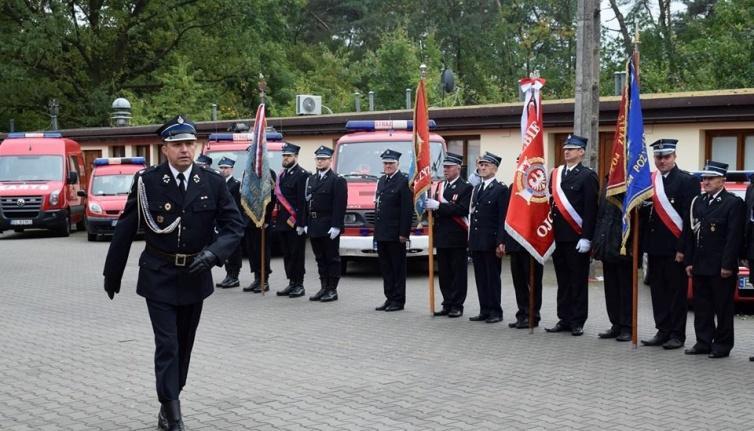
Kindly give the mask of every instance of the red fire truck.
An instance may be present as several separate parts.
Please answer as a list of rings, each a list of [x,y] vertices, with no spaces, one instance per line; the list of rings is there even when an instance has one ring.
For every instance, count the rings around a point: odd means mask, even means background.
[[[124,211],[128,195],[131,190],[134,174],[145,167],[145,157],[132,157],[130,158],[98,158],[94,160],[92,173],[87,191],[88,202],[86,212],[86,221],[87,237],[89,241],[96,241],[99,235],[113,235],[120,214]]]
[[[389,148],[402,154],[399,162],[402,172],[407,173],[414,159],[413,148],[412,121],[347,121],[346,128],[349,132],[336,141],[334,152],[334,171],[346,178],[348,186],[348,200],[345,218],[345,227],[340,240],[340,251],[343,273],[347,272],[347,261],[357,258],[376,258],[376,248],[373,238],[375,214],[375,195],[377,182],[382,173],[381,153]],[[428,255],[427,227],[417,227],[416,215],[414,217],[407,253],[408,257]],[[434,180],[442,180],[442,163],[446,148],[444,139],[439,135],[430,133],[431,169]],[[430,129],[436,124],[430,120]]]

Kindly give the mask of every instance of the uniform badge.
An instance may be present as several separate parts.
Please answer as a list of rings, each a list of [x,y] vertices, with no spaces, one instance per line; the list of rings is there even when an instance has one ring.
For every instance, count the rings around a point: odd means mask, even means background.
[[[164,217],[160,215],[159,214],[156,218],[156,221],[159,223],[163,223],[164,221]]]
[[[198,184],[200,181],[200,176],[199,178],[198,174],[194,174],[193,179],[194,182]]]
[[[204,200],[208,199],[208,196],[204,195],[205,196],[201,196],[200,199],[200,200]]]
[[[179,115],[176,120],[178,124],[182,124],[184,123],[184,119]]]
[[[165,174],[162,179],[163,183],[167,184],[168,183],[170,182],[170,176],[166,174]]]
[[[716,226],[715,224],[711,224],[710,230],[713,232],[717,231],[716,230]]]
[[[165,211],[171,211],[172,207],[171,203],[168,202],[164,204],[164,207]]]
[[[454,194],[452,197],[452,199],[454,202],[457,201],[458,197],[458,194]]]
[[[455,189],[456,185],[454,184],[453,185],[452,184],[450,188],[451,190]]]

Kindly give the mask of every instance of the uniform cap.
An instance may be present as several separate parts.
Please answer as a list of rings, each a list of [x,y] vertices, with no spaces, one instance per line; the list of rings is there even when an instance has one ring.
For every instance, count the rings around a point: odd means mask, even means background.
[[[162,137],[164,142],[189,141],[196,141],[196,129],[194,123],[180,115],[178,115],[164,124],[157,130],[157,134]]]

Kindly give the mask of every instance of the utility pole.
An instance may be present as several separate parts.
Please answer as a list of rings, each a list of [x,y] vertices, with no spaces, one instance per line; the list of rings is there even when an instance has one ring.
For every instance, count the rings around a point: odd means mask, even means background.
[[[588,166],[598,172],[599,130],[599,64],[600,30],[601,26],[600,17],[600,0],[578,0],[577,13],[577,43],[574,123],[574,134],[588,138],[588,145],[585,159]]]

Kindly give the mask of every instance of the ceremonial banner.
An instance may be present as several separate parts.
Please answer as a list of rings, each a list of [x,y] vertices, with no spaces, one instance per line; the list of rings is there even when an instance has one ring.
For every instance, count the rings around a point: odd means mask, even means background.
[[[627,91],[627,86],[623,86],[613,142],[611,160],[606,191],[607,201],[622,209],[623,200],[621,194],[626,191],[626,113],[628,104]]]
[[[519,157],[511,188],[510,198],[505,225],[506,232],[518,242],[542,265],[555,249],[549,200],[547,174],[545,167],[543,135],[543,116],[540,91],[546,82],[542,78],[527,78],[519,81],[522,90],[526,96],[523,108],[521,123],[522,152]]]
[[[266,127],[265,104],[260,104],[256,114],[252,136],[252,143],[249,147],[245,169],[241,187],[241,203],[244,211],[256,226],[260,228],[264,225],[266,208],[271,199],[272,187],[266,143]]]
[[[429,119],[426,93],[425,90],[424,79],[420,79],[417,89],[413,120],[413,137],[414,161],[409,170],[409,182],[413,192],[414,207],[417,215],[417,219],[420,221],[425,209],[426,193],[429,189],[432,183],[432,177],[430,167],[431,154],[430,154],[429,131]]]
[[[640,90],[633,58],[629,63],[629,102],[627,118],[627,140],[626,191],[623,201],[623,212],[622,235],[621,254],[626,255],[625,246],[630,234],[631,224],[630,214],[631,210],[645,200],[652,197],[653,193],[648,156],[644,138],[643,119],[640,101]]]

